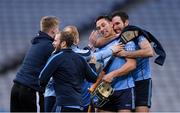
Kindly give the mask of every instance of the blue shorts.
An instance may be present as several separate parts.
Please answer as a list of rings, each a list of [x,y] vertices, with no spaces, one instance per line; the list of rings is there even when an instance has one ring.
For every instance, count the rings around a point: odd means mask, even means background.
[[[134,93],[134,88],[130,88],[122,90],[114,91],[113,95],[109,97],[109,100],[103,107],[99,108],[99,109],[107,111],[111,111],[116,112],[119,110],[133,110],[135,106]]]
[[[151,105],[152,90],[152,80],[150,79],[147,79],[145,80],[136,81],[135,84],[135,89],[134,87],[135,95],[135,104],[136,108],[138,106],[148,106],[150,109]]]

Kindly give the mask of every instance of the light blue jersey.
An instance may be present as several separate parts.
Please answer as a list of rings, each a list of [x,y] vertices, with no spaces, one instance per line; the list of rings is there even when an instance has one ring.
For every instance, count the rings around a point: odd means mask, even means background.
[[[47,85],[45,90],[44,97],[52,96],[56,96],[55,93],[54,84],[55,86],[53,78],[51,76],[50,80]]]
[[[136,62],[137,60],[137,67],[133,72],[133,77],[135,81],[138,81],[147,79],[151,78],[151,71],[150,66],[149,57],[146,57],[142,58],[137,58]],[[145,37],[144,36],[140,36],[134,41],[136,46],[136,50],[140,49],[139,43],[140,44],[144,39],[145,41]]]
[[[134,87],[134,82],[131,71],[130,73],[127,74],[122,76],[116,77],[113,79],[112,83],[112,87],[116,90],[121,90],[130,88]],[[126,62],[125,58],[123,57],[115,57],[110,67],[107,72],[108,73],[109,73],[122,67]],[[134,51],[135,49],[135,43],[132,41],[128,42],[125,46],[125,50],[128,51]],[[119,40],[115,40],[114,44],[116,42],[119,42]]]
[[[86,50],[80,49],[75,45],[74,45],[71,47],[73,51],[79,54],[85,58],[87,62],[88,61],[90,60],[92,56],[95,56],[97,61],[100,61],[111,56],[113,53],[111,49],[112,48],[108,48],[104,49],[101,51],[94,52],[94,53],[89,50]]]
[[[104,53],[106,51],[107,52],[107,49],[109,49],[113,46],[119,44],[119,37],[118,37],[114,39],[109,42],[103,46],[99,48],[98,47],[95,53]],[[112,54],[110,55],[107,57],[102,58],[99,60],[103,65],[104,68],[111,57]],[[107,53],[105,53],[107,54],[109,53]]]
[[[88,88],[91,88],[89,87],[93,84],[87,81],[85,79],[82,85],[82,101],[83,99],[82,104],[83,106],[87,106],[90,105],[90,96],[91,96],[88,90]]]

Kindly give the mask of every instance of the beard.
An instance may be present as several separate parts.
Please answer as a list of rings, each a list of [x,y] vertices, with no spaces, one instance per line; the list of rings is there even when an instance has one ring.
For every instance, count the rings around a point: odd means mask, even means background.
[[[123,31],[120,29],[116,29],[118,30],[114,30],[116,34],[119,34]]]

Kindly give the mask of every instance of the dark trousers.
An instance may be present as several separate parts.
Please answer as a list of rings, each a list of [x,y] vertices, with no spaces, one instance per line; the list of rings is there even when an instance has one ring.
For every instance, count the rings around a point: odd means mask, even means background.
[[[55,112],[56,104],[55,105],[56,101],[56,97],[54,96],[49,96],[47,97],[44,98],[44,103],[45,107],[44,105],[45,111],[46,112]]]
[[[34,90],[28,87],[22,85],[18,83],[14,83],[14,84],[11,91],[10,107],[10,111],[13,112],[35,112],[39,111],[43,112],[44,110],[44,98],[42,92],[41,94]]]

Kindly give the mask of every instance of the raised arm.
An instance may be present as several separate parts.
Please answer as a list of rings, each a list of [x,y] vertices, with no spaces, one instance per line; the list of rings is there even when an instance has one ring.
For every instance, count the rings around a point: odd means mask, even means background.
[[[99,35],[98,31],[94,31],[96,30],[92,31],[89,37],[89,45],[91,48],[96,47],[94,48],[98,48],[104,45],[112,39],[110,38],[99,37]],[[97,37],[98,37],[98,38],[97,39]]]
[[[118,53],[120,50],[121,52],[121,50],[123,47],[123,45],[119,44],[118,45],[110,46],[112,47],[99,51],[94,53],[93,56],[95,56],[97,61],[99,61],[108,57],[112,56],[114,54]]]

